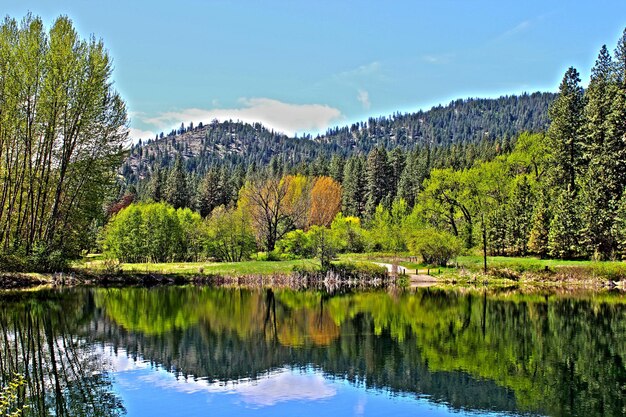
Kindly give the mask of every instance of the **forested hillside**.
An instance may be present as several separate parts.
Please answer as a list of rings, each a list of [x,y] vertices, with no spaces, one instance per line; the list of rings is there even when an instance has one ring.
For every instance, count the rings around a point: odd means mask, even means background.
[[[187,171],[203,174],[215,165],[266,165],[274,159],[280,164],[290,168],[334,155],[345,157],[357,153],[367,153],[376,147],[412,149],[418,147],[443,147],[492,144],[497,141],[506,143],[524,131],[537,132],[545,130],[548,125],[548,108],[555,96],[550,93],[534,93],[490,99],[470,99],[453,101],[449,105],[435,107],[428,111],[374,118],[348,126],[329,129],[326,134],[314,137],[291,138],[265,128],[260,124],[251,125],[232,121],[183,125],[166,135],[162,133],[152,140],[134,145],[121,171],[129,183],[134,184],[139,179],[148,177],[157,168],[171,167],[178,154],[183,158]]]

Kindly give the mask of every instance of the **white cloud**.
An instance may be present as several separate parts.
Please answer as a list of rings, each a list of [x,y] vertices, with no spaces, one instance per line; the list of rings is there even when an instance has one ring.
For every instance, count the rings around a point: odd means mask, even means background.
[[[365,90],[359,90],[357,95],[357,99],[362,105],[364,109],[369,109],[371,106],[370,98],[369,97],[369,93]]]
[[[156,135],[156,133],[152,131],[148,130],[143,130],[131,127],[130,129],[129,127],[129,137],[132,141],[134,143],[138,141],[140,139],[144,140],[147,139],[153,139]]]
[[[192,108],[175,111],[165,112],[153,117],[144,117],[141,121],[158,129],[165,130],[180,126],[181,121],[186,124],[192,121],[196,124],[200,122],[207,123],[215,119],[222,121],[227,120],[238,120],[242,122],[253,123],[259,122],[267,127],[293,136],[296,132],[311,132],[324,131],[334,122],[341,120],[343,116],[340,110],[327,105],[317,104],[299,104],[287,103],[267,98],[240,98],[241,108],[209,109]]]

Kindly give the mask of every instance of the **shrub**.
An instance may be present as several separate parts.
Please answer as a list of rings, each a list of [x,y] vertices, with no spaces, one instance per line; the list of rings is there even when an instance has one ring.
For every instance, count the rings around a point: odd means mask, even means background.
[[[256,249],[255,236],[248,216],[242,209],[229,209],[221,206],[214,209],[206,224],[207,234],[205,247],[209,256],[221,261],[232,262],[238,262],[247,259],[253,254]]]
[[[434,229],[423,229],[416,232],[409,240],[409,250],[414,254],[419,254],[422,258],[424,263],[433,265],[446,266],[448,261],[452,258],[458,256],[461,250],[461,243],[459,239],[450,233],[443,231],[438,231]]]
[[[132,262],[151,261],[155,262],[182,261],[197,259],[201,249],[201,238],[204,228],[199,214],[187,209],[175,209],[166,203],[133,203],[119,212],[109,221],[104,231],[103,248],[108,255],[113,256],[124,262]]]
[[[0,272],[22,272],[26,270],[26,264],[23,258],[14,254],[0,254]]]
[[[286,234],[276,245],[277,254],[290,256],[294,259],[303,257],[308,258],[314,255],[314,251],[310,236],[302,230],[298,229]]]
[[[357,279],[362,278],[385,278],[387,275],[387,268],[367,262],[337,262],[332,264],[332,270],[338,273],[341,277],[350,279],[353,278]]]
[[[339,252],[346,252],[359,253],[365,251],[365,232],[358,217],[344,217],[340,212],[331,223],[331,230],[334,234],[337,240],[337,248]]]

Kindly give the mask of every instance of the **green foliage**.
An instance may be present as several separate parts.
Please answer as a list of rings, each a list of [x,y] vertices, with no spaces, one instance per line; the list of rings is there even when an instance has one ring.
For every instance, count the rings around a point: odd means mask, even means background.
[[[47,33],[41,18],[29,14],[20,22],[7,16],[0,24],[0,131],[0,177],[3,190],[0,194],[0,252],[18,256],[30,262],[29,258],[36,258],[38,269],[45,268],[55,270],[62,266],[58,259],[76,257],[84,250],[91,249],[94,222],[101,224],[104,220],[103,203],[113,188],[116,172],[123,160],[122,152],[128,133],[125,103],[112,86],[112,61],[103,43],[95,38],[81,39],[67,16],[57,18]]]
[[[202,217],[188,209],[180,209],[176,210],[170,205],[163,203],[134,203],[122,210],[111,219],[104,230],[103,246],[106,252],[124,262],[137,262],[148,261],[155,262],[193,260],[199,258],[203,236]]]
[[[248,259],[256,250],[255,236],[249,218],[243,210],[234,208],[228,209],[223,206],[215,208],[207,222],[207,229],[206,250],[209,256],[221,261],[230,262],[239,262]]]
[[[370,278],[378,278],[382,279],[387,277],[387,268],[385,267],[368,262],[350,262],[343,261],[339,262],[334,262],[331,269],[340,274],[344,278],[352,278],[357,279],[365,277]]]
[[[23,413],[28,407],[24,405],[19,406],[18,398],[20,393],[26,384],[26,379],[20,374],[16,374],[8,383],[8,384],[0,389],[0,416],[13,417],[21,417]]]
[[[312,248],[316,256],[320,261],[322,269],[325,270],[330,268],[331,262],[335,257],[338,251],[339,243],[337,237],[331,230],[321,226],[312,226],[308,233]]]
[[[570,259],[580,255],[580,242],[578,233],[580,229],[579,220],[579,216],[577,210],[579,205],[575,198],[571,192],[564,191],[558,198],[554,207],[552,219],[550,225],[550,230],[548,236],[548,245],[550,255],[557,258],[566,259]]]
[[[366,244],[366,231],[361,227],[361,223],[359,217],[345,216],[341,213],[338,213],[331,225],[331,231],[336,235],[338,246],[338,252],[349,252],[358,253],[364,251]]]
[[[279,254],[290,255],[296,258],[308,258],[314,256],[314,249],[311,241],[311,237],[309,233],[305,233],[302,229],[297,229],[286,234],[276,245],[276,249]]]
[[[531,223],[531,227],[528,244],[528,249],[533,253],[543,258],[548,254],[549,248],[549,241],[550,221],[551,223],[550,215],[547,204],[544,197],[541,197],[535,206]]]
[[[415,254],[419,254],[422,258],[424,263],[432,265],[442,266],[446,266],[449,260],[459,255],[461,251],[461,243],[459,239],[448,232],[442,231],[438,231],[434,229],[425,229],[414,232],[409,241],[409,250]]]
[[[368,233],[367,232],[369,250],[378,251],[401,252],[406,250],[407,220],[409,216],[409,209],[406,203],[403,199],[396,199],[392,204],[391,209],[386,209],[381,203],[376,209],[369,224]]]
[[[189,207],[191,202],[187,180],[186,172],[183,165],[182,157],[177,157],[173,168],[170,172],[165,184],[164,197],[166,201],[176,209],[185,207]]]

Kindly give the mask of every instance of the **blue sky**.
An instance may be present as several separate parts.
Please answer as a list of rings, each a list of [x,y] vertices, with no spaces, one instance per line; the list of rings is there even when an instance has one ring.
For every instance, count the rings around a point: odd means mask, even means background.
[[[585,80],[602,44],[606,43],[612,51],[626,24],[626,1],[552,1],[548,0],[502,1],[456,0],[410,1],[305,1],[287,0],[241,1],[93,0],[0,0],[0,12],[20,19],[29,11],[42,17],[49,26],[60,13],[70,16],[81,35],[102,38],[114,59],[114,84],[128,103],[133,138],[147,137],[187,122],[207,122],[216,117],[250,121],[257,120],[286,133],[324,131],[328,126],[341,125],[373,116],[423,109],[458,98],[487,97],[534,91],[555,91],[566,67],[576,66]]]

